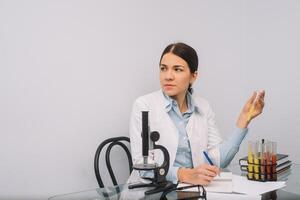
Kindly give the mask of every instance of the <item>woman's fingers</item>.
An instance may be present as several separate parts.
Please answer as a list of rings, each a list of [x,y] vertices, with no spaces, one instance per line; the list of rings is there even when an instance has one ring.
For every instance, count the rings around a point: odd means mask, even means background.
[[[264,107],[265,104],[264,101],[265,92],[263,91],[259,93],[259,96],[257,101],[255,105],[256,114],[255,116],[261,113],[262,113],[262,111]]]
[[[246,105],[249,104],[253,105],[256,104],[257,101],[264,101],[265,91],[263,90],[258,92],[254,91],[252,95],[248,100],[246,104]],[[255,101],[256,98],[257,100]],[[257,98],[256,97],[257,95]]]
[[[205,164],[204,167],[204,168],[208,170],[216,173],[217,174],[221,173],[220,172],[220,170],[217,166]]]
[[[200,180],[204,180],[208,182],[211,182],[212,181],[214,177],[201,174],[198,174],[198,178],[199,176]]]
[[[264,102],[265,92],[264,90],[257,92],[257,96],[252,102],[252,103],[249,102],[251,102],[250,100],[247,102],[246,107],[245,105],[246,110],[250,109],[249,111],[248,111],[247,110],[248,114],[248,116],[250,111],[251,113],[251,110],[252,109],[247,106],[249,105],[248,103],[250,103],[250,105],[253,106],[252,111],[252,115],[251,119],[252,119],[259,115],[260,114],[261,114],[265,104]],[[253,94],[250,99],[251,99],[252,100],[253,98]],[[253,93],[256,94],[256,92]]]
[[[211,171],[207,169],[199,169],[198,172],[198,174],[200,174],[211,177],[214,177],[218,174],[214,171]]]
[[[249,98],[244,106],[242,111],[245,112],[249,112],[249,111],[251,107],[255,102],[256,96],[257,96],[257,92],[255,91],[254,91],[250,98]]]
[[[208,180],[203,177],[202,177],[199,175],[197,182],[194,184],[199,184],[205,186],[209,185],[211,181]]]
[[[218,167],[206,164],[204,164],[202,165],[197,168],[197,172],[200,174],[203,174],[207,176],[214,177],[218,174],[220,173],[220,171]]]
[[[253,104],[256,97],[257,93],[255,90],[252,95],[248,100],[246,104],[246,105]]]
[[[266,91],[262,90],[259,95],[261,95],[259,97],[263,99],[264,99],[265,93],[265,92]]]
[[[265,104],[263,100],[261,98],[258,102],[258,107],[261,112]]]
[[[264,102],[265,91],[263,90],[258,93],[257,102]]]

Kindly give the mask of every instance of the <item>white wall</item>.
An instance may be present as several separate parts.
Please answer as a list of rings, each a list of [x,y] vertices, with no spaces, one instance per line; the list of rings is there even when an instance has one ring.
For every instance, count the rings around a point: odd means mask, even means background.
[[[95,188],[97,185],[93,170],[93,156],[98,144],[109,136],[128,135],[128,122],[132,103],[136,97],[159,88],[158,79],[158,61],[163,48],[171,42],[183,41],[191,45],[198,51],[201,63],[200,68],[200,77],[195,88],[197,92],[209,99],[217,114],[217,120],[224,137],[230,134],[241,107],[253,90],[262,88],[266,90],[266,106],[264,114],[252,124],[247,139],[264,138],[278,141],[279,151],[290,154],[293,161],[300,163],[297,136],[299,120],[299,103],[300,98],[299,85],[299,51],[300,41],[299,14],[300,2],[296,0],[281,1],[277,0],[255,1],[238,0],[224,1],[141,1],[137,0],[125,1],[8,1],[0,0],[0,178],[0,198],[40,199],[59,194]],[[245,154],[245,141],[237,157]],[[128,171],[124,168],[120,173]],[[122,163],[122,159],[116,162]]]

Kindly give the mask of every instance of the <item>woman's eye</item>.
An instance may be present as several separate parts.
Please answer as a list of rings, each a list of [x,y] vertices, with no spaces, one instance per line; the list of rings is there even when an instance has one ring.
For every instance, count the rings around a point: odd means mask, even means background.
[[[180,68],[175,68],[175,71],[177,72],[181,72],[184,71]]]
[[[166,69],[166,67],[165,66],[161,66],[160,69],[161,71],[165,71]]]

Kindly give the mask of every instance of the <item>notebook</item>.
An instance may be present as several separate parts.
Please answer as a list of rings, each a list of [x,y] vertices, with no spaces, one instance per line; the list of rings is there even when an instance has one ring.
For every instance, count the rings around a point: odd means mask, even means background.
[[[220,175],[216,176],[213,180],[208,186],[204,186],[205,190],[208,192],[228,193],[233,193],[232,172],[221,172]],[[178,187],[188,186],[192,184],[183,183],[180,183],[179,182]],[[190,188],[183,191],[190,191],[192,192],[198,189],[192,188]]]

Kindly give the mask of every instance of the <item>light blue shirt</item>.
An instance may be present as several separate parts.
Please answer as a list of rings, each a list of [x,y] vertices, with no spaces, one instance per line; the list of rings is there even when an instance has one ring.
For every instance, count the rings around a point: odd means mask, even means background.
[[[186,127],[188,123],[190,117],[193,113],[195,109],[195,105],[193,101],[192,97],[188,92],[187,97],[187,103],[188,109],[183,113],[181,113],[178,106],[176,101],[168,96],[164,95],[168,103],[166,106],[166,110],[178,130],[179,136],[177,151],[173,167],[171,167],[167,177],[168,180],[175,182],[177,181],[177,172],[179,167],[191,168],[195,167],[193,165],[190,145],[187,134]],[[234,131],[227,140],[223,141],[220,145],[220,167],[225,168],[232,160],[239,149],[239,147],[248,130],[249,129],[241,129],[236,127]]]

